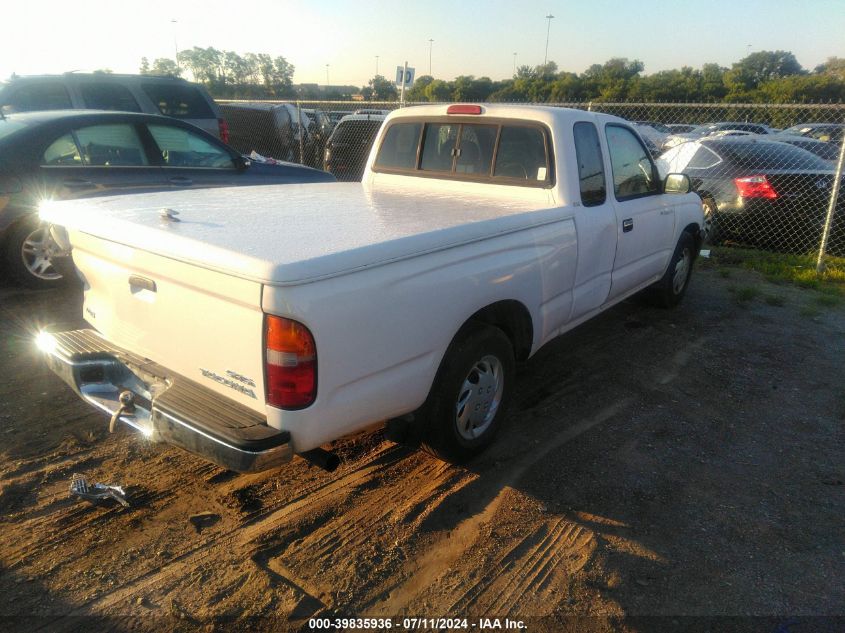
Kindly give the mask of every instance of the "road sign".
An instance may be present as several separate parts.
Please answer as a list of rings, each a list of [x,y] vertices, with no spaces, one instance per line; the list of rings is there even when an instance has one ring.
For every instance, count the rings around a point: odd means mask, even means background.
[[[414,81],[415,73],[415,69],[410,67],[397,66],[396,69],[395,85],[398,87],[403,87],[410,88]],[[404,83],[403,80],[403,75],[404,77]]]

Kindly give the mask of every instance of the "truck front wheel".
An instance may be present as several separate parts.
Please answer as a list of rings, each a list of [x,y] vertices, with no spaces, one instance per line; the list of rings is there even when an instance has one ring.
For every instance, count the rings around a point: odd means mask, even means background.
[[[687,290],[696,254],[695,247],[695,238],[687,231],[682,231],[675,250],[663,277],[649,289],[649,295],[653,302],[660,307],[671,308],[680,302]]]
[[[439,369],[430,394],[421,412],[422,431],[422,447],[428,452],[446,461],[457,463],[464,462],[484,450],[493,440],[503,417],[510,397],[515,370],[514,352],[510,339],[499,329],[489,325],[480,324],[473,326],[452,343]]]

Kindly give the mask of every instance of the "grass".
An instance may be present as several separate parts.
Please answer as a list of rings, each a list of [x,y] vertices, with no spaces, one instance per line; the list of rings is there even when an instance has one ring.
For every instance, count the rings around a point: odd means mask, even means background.
[[[711,257],[717,265],[732,265],[759,272],[768,280],[774,283],[785,283],[818,291],[837,300],[845,295],[845,258],[829,256],[826,260],[827,268],[823,273],[816,273],[816,256],[770,252],[739,248],[717,247],[712,249]],[[837,305],[833,303],[823,305]]]
[[[785,305],[785,301],[783,297],[775,295],[766,295],[764,298],[765,304],[776,307],[781,307]]]

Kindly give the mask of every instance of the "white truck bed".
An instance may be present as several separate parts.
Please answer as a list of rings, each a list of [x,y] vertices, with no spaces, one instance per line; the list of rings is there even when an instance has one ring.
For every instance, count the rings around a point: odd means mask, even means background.
[[[372,193],[358,183],[263,186],[246,188],[173,191],[63,202],[58,210],[42,210],[44,219],[94,236],[256,282],[283,285],[303,283],[459,245],[561,219],[561,208],[545,209],[534,200],[509,197],[462,196],[458,209],[453,195],[421,191],[416,195],[382,190]],[[160,211],[165,208],[178,212],[179,223],[160,219]],[[268,217],[276,218],[268,228]]]

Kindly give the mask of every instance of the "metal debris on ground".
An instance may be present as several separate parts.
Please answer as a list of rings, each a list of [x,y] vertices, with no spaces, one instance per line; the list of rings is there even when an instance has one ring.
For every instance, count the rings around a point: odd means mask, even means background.
[[[122,487],[100,483],[89,485],[84,476],[80,474],[73,474],[70,489],[71,494],[78,496],[91,502],[96,504],[108,499],[113,499],[125,507],[129,507],[129,503],[126,499],[126,494]]]

